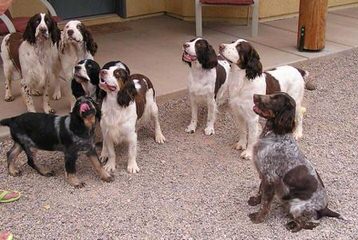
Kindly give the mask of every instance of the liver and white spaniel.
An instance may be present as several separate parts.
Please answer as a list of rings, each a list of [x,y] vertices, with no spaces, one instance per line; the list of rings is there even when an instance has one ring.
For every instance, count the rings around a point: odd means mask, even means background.
[[[294,99],[287,94],[282,92],[270,95],[254,95],[253,99],[254,105],[253,110],[259,115],[267,120],[265,127],[261,135],[254,148],[254,163],[259,175],[261,181],[258,195],[251,197],[248,202],[251,206],[262,204],[260,210],[249,215],[250,219],[255,223],[263,222],[269,212],[274,196],[285,205],[287,204],[289,212],[293,219],[285,225],[291,231],[296,232],[302,229],[311,229],[315,227],[319,224],[318,220],[324,216],[342,218],[339,214],[333,211],[328,208],[328,198],[325,187],[318,173],[310,162],[300,150],[297,143],[292,134],[295,124],[296,105]]]
[[[197,38],[183,44],[183,51],[182,60],[188,64],[190,68],[188,80],[188,85],[191,107],[191,121],[189,126],[184,130],[189,133],[194,133],[197,126],[198,116],[197,118],[198,104],[201,102],[205,102],[208,107],[208,111],[207,122],[205,130],[205,135],[211,135],[215,133],[214,127],[217,111],[217,106],[227,100],[227,85],[230,68],[230,64],[224,59],[217,56],[214,50],[207,40],[201,38]]]
[[[239,140],[235,148],[239,150],[244,150],[241,154],[241,158],[252,159],[252,150],[260,131],[259,116],[254,113],[252,109],[253,105],[252,99],[254,94],[269,94],[280,91],[286,92],[296,100],[296,128],[294,134],[296,139],[302,137],[302,120],[305,109],[301,106],[303,98],[305,85],[304,77],[308,76],[308,72],[302,70],[291,66],[283,66],[264,72],[262,70],[262,66],[259,55],[252,45],[243,39],[240,39],[229,44],[220,44],[220,52],[226,59],[232,63],[231,68],[229,84],[229,104],[239,130]]]
[[[59,56],[62,68],[61,77],[69,83],[73,78],[74,68],[79,61],[86,59],[93,59],[94,56],[97,50],[97,43],[95,42],[91,33],[84,24],[77,20],[70,20],[64,27],[61,34],[61,38],[59,50]],[[59,83],[56,87],[53,97],[55,99],[61,99],[61,93],[60,86]]]
[[[136,161],[137,149],[137,139],[136,126],[138,121],[140,122],[151,119],[155,122],[155,139],[157,143],[162,143],[166,140],[162,133],[158,116],[158,109],[155,98],[155,92],[152,83],[146,76],[139,74],[130,74],[129,68],[123,63],[119,61],[113,61],[104,65],[100,72],[100,81],[99,85],[106,93],[102,103],[102,118],[100,123],[103,136],[103,147],[101,155],[102,162],[108,161],[104,166],[107,171],[111,172],[115,170],[116,157],[114,145],[123,142],[128,142],[128,154],[129,156],[127,170],[131,173],[136,173],[140,171]]]
[[[49,97],[48,93],[50,81],[57,80],[59,69],[57,65],[58,51],[58,43],[60,39],[60,32],[55,21],[47,14],[43,13],[39,13],[30,18],[27,24],[25,31],[22,36],[20,33],[13,33],[6,35],[2,42],[1,49],[1,54],[3,61],[5,80],[5,101],[11,101],[14,99],[11,91],[11,81],[17,77],[21,77],[21,87],[22,95],[25,101],[28,111],[35,112],[35,109],[31,95],[37,95],[43,92],[43,108],[46,113],[54,112],[49,103]]]

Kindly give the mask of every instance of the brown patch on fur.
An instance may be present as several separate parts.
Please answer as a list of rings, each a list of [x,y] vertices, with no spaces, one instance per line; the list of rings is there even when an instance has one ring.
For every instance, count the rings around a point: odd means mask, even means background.
[[[289,187],[289,193],[284,198],[284,200],[290,200],[288,199],[298,198],[302,200],[306,200],[310,199],[313,193],[317,190],[318,184],[317,180],[314,176],[310,174],[307,167],[303,165],[301,165],[294,168],[287,172],[283,178],[283,182]]]
[[[130,76],[130,80],[132,81],[135,80],[139,80],[138,83],[140,85],[140,89],[137,89],[137,94],[135,97],[136,106],[137,114],[137,119],[140,119],[142,116],[144,112],[146,103],[146,94],[149,89],[153,89],[153,95],[154,93],[154,89],[152,84],[148,77],[145,76],[141,74],[134,74]]]
[[[89,129],[91,129],[95,126],[96,122],[96,118],[95,114],[90,114],[92,115],[89,115],[84,118],[83,118],[85,126]]]
[[[225,83],[226,77],[226,73],[225,69],[222,65],[218,64],[216,68],[217,76],[216,75],[215,90],[215,100],[217,95],[217,94],[221,86]]]
[[[8,50],[10,58],[16,69],[21,73],[21,67],[19,59],[19,48],[21,44],[23,41],[22,34],[18,32],[14,33],[12,33],[9,37],[7,42]]]
[[[278,80],[269,73],[267,72],[265,72],[266,76],[265,81],[266,79],[266,94],[272,94],[276,92],[280,92],[281,91],[279,82],[278,81]]]
[[[69,184],[76,188],[81,188],[85,186],[85,183],[80,181],[75,174],[71,174],[67,173],[66,176],[67,174],[66,178]]]

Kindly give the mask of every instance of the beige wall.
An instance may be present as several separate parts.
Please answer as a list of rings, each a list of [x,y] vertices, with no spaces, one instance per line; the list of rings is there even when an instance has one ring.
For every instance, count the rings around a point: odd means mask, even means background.
[[[162,12],[166,12],[171,15],[187,20],[192,20],[194,17],[194,4],[195,0],[126,0],[127,13],[127,17],[132,17]],[[298,13],[299,4],[299,0],[260,0],[260,20],[278,17],[283,17]],[[203,14],[206,19],[238,20],[239,18],[244,19],[247,14],[247,7],[205,7],[203,10]],[[42,12],[46,10],[38,0],[14,0],[13,6],[9,9],[14,17],[21,16],[30,16],[37,12]],[[358,0],[328,0],[329,7],[335,7],[350,4],[358,4]]]

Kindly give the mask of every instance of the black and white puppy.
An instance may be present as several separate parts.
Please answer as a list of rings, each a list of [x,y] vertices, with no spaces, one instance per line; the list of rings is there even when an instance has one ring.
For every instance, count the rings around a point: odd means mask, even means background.
[[[79,61],[86,59],[93,59],[98,47],[91,33],[83,23],[77,20],[70,20],[64,27],[61,33],[61,38],[59,50],[59,55],[60,63],[62,70],[61,74],[60,74],[63,79],[69,82],[73,79],[73,70]],[[61,97],[60,85],[58,84],[54,92],[53,99],[60,99]]]
[[[72,94],[76,99],[82,96],[87,96],[93,98],[97,102],[99,95],[100,91],[99,84],[99,77],[100,67],[98,63],[93,60],[89,59],[85,59],[80,61],[74,68],[74,78],[71,83]]]
[[[200,38],[196,38],[183,44],[183,51],[182,60],[188,64],[190,68],[188,80],[188,86],[191,108],[191,121],[185,131],[189,133],[194,133],[196,129],[198,120],[198,104],[204,101],[207,105],[208,109],[207,123],[204,131],[206,135],[211,135],[215,133],[214,126],[216,119],[218,105],[224,103],[227,98],[227,85],[230,68],[229,62],[217,56],[214,50],[207,40]]]
[[[137,122],[141,122],[150,119],[154,120],[155,126],[155,139],[157,143],[164,143],[166,139],[163,135],[160,127],[158,115],[158,109],[155,98],[155,92],[152,83],[146,76],[139,74],[130,75],[129,68],[123,63],[119,61],[113,61],[104,65],[100,72],[100,86],[106,93],[102,103],[102,118],[100,124],[103,136],[103,147],[101,155],[101,161],[106,162],[105,169],[110,172],[115,170],[116,157],[114,145],[123,142],[127,142],[129,148],[128,153],[129,157],[127,169],[129,173],[137,173],[139,170],[136,160],[137,150],[137,139],[136,126]]]
[[[2,42],[1,49],[1,54],[3,61],[5,80],[5,101],[14,101],[11,89],[11,82],[13,79],[20,78],[21,90],[28,112],[35,112],[35,108],[33,102],[32,95],[38,95],[43,94],[43,108],[46,113],[53,113],[54,111],[49,104],[49,90],[50,82],[57,80],[60,69],[58,65],[58,44],[60,40],[60,32],[56,22],[52,19],[50,15],[43,13],[39,13],[31,17],[28,22],[24,33],[11,33],[5,36]]]
[[[53,172],[36,165],[34,161],[36,149],[51,151],[60,151],[64,152],[65,158],[65,170],[67,181],[73,186],[77,188],[83,187],[84,183],[79,180],[76,175],[76,161],[80,152],[85,152],[97,172],[102,180],[108,182],[113,180],[112,176],[102,168],[95,150],[94,137],[94,129],[96,122],[100,119],[101,113],[96,103],[90,97],[80,97],[76,102],[71,114],[66,116],[59,116],[42,113],[27,113],[11,118],[1,120],[0,125],[9,127],[14,144],[7,154],[8,171],[10,175],[15,176],[21,174],[20,170],[16,168],[15,161],[18,155],[23,151],[26,153],[28,164],[40,174],[46,176],[52,176]]]
[[[267,120],[265,127],[254,148],[254,163],[259,175],[261,182],[258,195],[250,198],[248,202],[252,207],[261,203],[261,207],[259,211],[249,215],[250,219],[255,223],[261,223],[269,213],[272,201],[275,195],[283,204],[288,204],[289,212],[293,216],[293,221],[289,222],[286,226],[289,230],[296,232],[302,229],[311,229],[317,226],[319,222],[317,220],[325,216],[341,218],[339,214],[328,209],[328,199],[325,187],[318,173],[310,162],[300,150],[298,145],[293,135],[295,124],[296,104],[293,98],[286,93],[282,92],[270,95],[253,95],[254,105],[253,109],[255,113]]]

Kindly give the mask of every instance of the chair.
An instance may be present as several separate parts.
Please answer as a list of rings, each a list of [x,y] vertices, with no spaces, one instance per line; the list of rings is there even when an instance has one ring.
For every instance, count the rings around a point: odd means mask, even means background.
[[[19,17],[13,18],[10,13],[10,12],[7,8],[10,6],[11,2],[10,0],[9,4],[6,9],[3,9],[4,12],[1,14],[0,12],[0,35],[4,35],[10,32],[11,33],[18,31],[16,32],[24,32],[28,21],[30,17]],[[63,20],[59,17],[58,17],[56,12],[50,3],[46,0],[40,0],[42,3],[48,10],[50,14],[56,22],[62,21]]]
[[[220,5],[233,7],[231,6],[247,6],[252,9],[251,33],[251,37],[256,37],[258,34],[258,30],[259,8],[259,0],[195,0],[195,12],[196,32],[196,36],[202,36],[202,6],[215,6]]]

